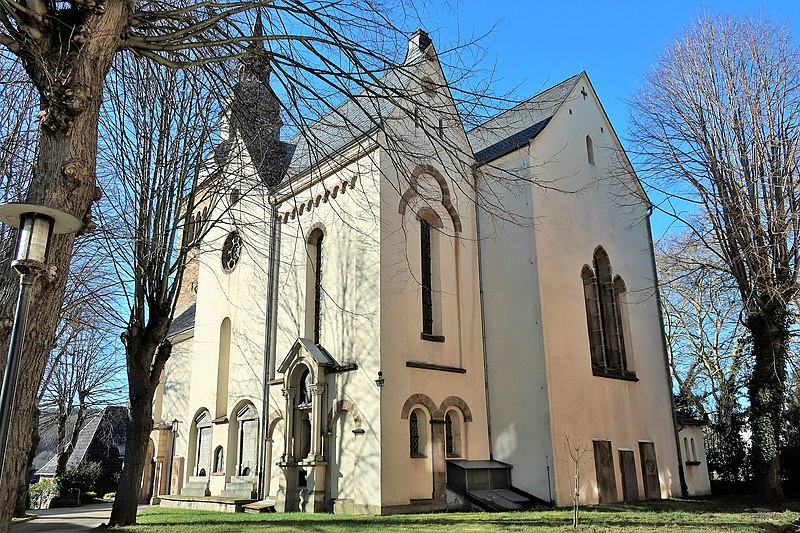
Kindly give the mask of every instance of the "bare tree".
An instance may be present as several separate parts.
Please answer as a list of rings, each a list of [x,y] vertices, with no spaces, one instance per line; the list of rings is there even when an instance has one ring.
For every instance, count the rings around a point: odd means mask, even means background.
[[[589,449],[588,445],[582,443],[580,437],[573,441],[573,437],[567,434],[564,438],[565,459],[564,460],[566,469],[573,479],[573,486],[571,487],[572,515],[572,529],[578,529],[579,521],[580,498],[583,487],[581,483],[581,466]]]
[[[789,23],[781,25],[759,18],[700,17],[677,38],[656,61],[640,92],[633,99],[632,134],[641,174],[649,184],[668,196],[671,213],[684,223],[695,242],[714,255],[735,283],[742,307],[743,321],[752,341],[753,369],[749,390],[755,493],[771,501],[782,498],[778,450],[783,417],[791,311],[788,304],[798,295],[800,212],[800,185],[798,181],[798,158],[800,143],[800,70],[797,42],[791,38]]]
[[[118,375],[122,367],[122,362],[115,352],[113,344],[104,332],[96,328],[87,327],[78,331],[73,335],[68,335],[66,345],[58,347],[59,356],[54,365],[48,385],[42,392],[41,410],[54,413],[58,436],[56,476],[63,474],[76,444],[82,428],[92,410],[105,405],[118,402],[122,397]],[[70,420],[74,424],[69,427]]]
[[[658,243],[656,254],[667,340],[668,358],[673,379],[678,388],[676,406],[709,421],[709,430],[706,435],[709,470],[723,479],[740,481],[744,475],[743,469],[746,448],[739,421],[743,415],[747,384],[752,361],[751,352],[745,329],[740,320],[741,306],[735,282],[716,258],[703,247],[697,247],[692,239],[679,236],[667,236]]]
[[[129,316],[122,321],[129,390],[129,417],[127,423],[126,457],[110,523],[118,525],[135,522],[148,438],[153,426],[152,402],[165,363],[172,351],[167,336],[175,310],[187,259],[194,253],[193,244],[204,232],[204,224],[191,223],[206,154],[211,150],[211,133],[217,129],[213,117],[219,114],[220,101],[208,72],[196,68],[183,71],[171,70],[157,64],[130,56],[119,57],[112,73],[116,92],[109,96],[102,118],[104,157],[101,167],[107,198],[101,213],[106,255],[114,258],[118,281],[124,292],[123,302],[129,308]],[[202,190],[214,187],[212,176]]]

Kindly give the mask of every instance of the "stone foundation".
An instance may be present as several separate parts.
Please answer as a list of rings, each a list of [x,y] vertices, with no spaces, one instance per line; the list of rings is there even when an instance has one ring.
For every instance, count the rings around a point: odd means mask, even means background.
[[[242,506],[257,500],[253,499],[246,499],[228,498],[209,496],[187,496],[165,495],[161,497],[160,506],[166,508],[177,508],[210,511],[227,512],[243,512]]]

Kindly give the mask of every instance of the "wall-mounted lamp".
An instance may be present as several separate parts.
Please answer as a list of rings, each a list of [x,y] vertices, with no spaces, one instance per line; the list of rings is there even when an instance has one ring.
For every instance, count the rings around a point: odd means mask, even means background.
[[[383,373],[382,371],[378,371],[378,378],[374,380],[376,385],[378,388],[382,388],[384,386],[385,380],[383,377]]]

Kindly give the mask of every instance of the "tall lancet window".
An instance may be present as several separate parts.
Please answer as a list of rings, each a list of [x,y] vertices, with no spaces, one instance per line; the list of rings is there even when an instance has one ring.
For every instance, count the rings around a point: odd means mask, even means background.
[[[323,248],[324,234],[321,229],[316,229],[310,234],[308,249],[309,263],[309,282],[308,286],[313,292],[313,301],[309,302],[313,308],[313,315],[310,327],[311,331],[309,332],[313,340],[316,344],[320,344],[321,334],[321,329],[323,290],[323,285],[322,278],[323,274],[324,256]]]
[[[625,330],[627,326],[626,289],[623,279],[619,276],[613,277],[609,256],[601,246],[595,250],[593,261],[594,269],[585,264],[581,274],[583,282],[589,336],[592,367],[595,374],[608,375],[623,375],[632,374],[625,348]]]
[[[423,327],[422,334],[433,335],[433,315],[432,262],[431,239],[431,226],[425,219],[420,220],[421,232],[421,278],[422,300],[422,317]]]

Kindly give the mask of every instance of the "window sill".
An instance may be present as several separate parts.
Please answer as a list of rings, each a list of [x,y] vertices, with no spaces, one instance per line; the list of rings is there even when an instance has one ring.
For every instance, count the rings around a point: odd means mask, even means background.
[[[458,373],[466,373],[466,369],[460,367],[456,367],[445,365],[441,365],[419,361],[406,361],[406,367],[438,371]]]
[[[434,335],[425,333],[421,333],[419,337],[423,340],[434,342],[438,342],[442,343],[445,342],[445,337],[442,335]]]
[[[413,459],[423,459],[427,458],[427,456],[423,454],[415,453],[413,453],[409,456]]]
[[[593,368],[592,372],[594,376],[621,380],[634,382],[638,382],[639,380],[633,372],[627,372],[611,371]]]
[[[701,464],[701,462],[699,461],[687,461],[684,463],[688,466],[697,466]]]

